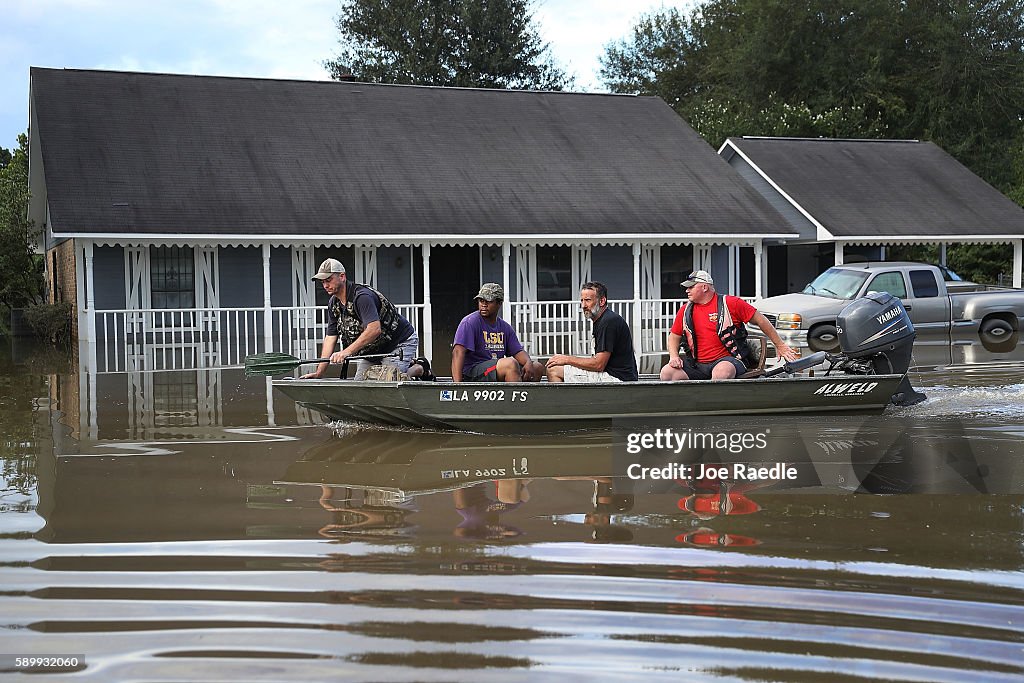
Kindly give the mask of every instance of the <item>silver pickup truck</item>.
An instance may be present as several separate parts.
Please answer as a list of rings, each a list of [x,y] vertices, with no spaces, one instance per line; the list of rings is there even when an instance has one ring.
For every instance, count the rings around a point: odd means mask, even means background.
[[[762,299],[754,304],[777,329],[787,343],[805,344],[813,350],[832,351],[838,349],[836,314],[852,300],[874,291],[885,291],[901,299],[916,329],[976,329],[987,347],[997,347],[991,350],[1008,350],[1016,345],[1021,319],[1024,315],[1024,290],[994,287],[961,281],[945,268],[913,262],[873,262],[848,264],[833,267],[822,273],[801,292]]]

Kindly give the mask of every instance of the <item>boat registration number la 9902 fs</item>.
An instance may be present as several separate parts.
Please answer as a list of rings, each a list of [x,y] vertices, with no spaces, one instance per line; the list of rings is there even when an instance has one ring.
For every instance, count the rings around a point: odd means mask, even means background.
[[[463,389],[456,389],[452,390],[440,390],[439,401],[476,401],[499,402],[509,401],[514,402],[527,402],[529,390],[510,390],[500,389],[496,390],[484,389],[471,390]]]

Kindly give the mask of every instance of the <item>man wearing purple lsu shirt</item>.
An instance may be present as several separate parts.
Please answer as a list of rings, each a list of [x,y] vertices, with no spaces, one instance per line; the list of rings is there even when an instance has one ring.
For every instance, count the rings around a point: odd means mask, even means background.
[[[476,297],[478,311],[465,316],[457,328],[452,351],[452,377],[454,381],[505,382],[538,381],[545,373],[544,366],[529,357],[510,324],[498,316],[504,297],[503,287],[495,283],[484,283]]]

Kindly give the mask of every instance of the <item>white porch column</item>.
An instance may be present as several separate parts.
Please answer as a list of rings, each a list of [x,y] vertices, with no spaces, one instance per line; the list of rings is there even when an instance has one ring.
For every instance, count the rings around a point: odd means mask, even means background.
[[[424,305],[423,316],[423,329],[420,336],[423,347],[423,355],[429,358],[433,352],[432,329],[431,294],[430,285],[430,244],[426,243],[422,245],[423,275],[423,301]]]
[[[939,264],[946,267],[947,261],[947,242],[941,242],[940,245]]]
[[[842,265],[844,262],[844,247],[842,242],[836,241],[834,244],[834,249],[835,261],[834,265]]]
[[[763,244],[763,240],[759,240],[754,243],[755,289],[755,298],[759,299],[764,297],[764,278],[767,270],[764,266],[763,262],[766,258],[766,254]]]
[[[91,344],[96,344],[96,321],[94,275],[94,261],[93,242],[86,242],[84,250],[86,273],[85,273],[87,297],[86,304],[88,311],[88,339]]]
[[[276,426],[276,418],[274,409],[272,381],[273,377],[266,377],[265,388],[267,415],[267,426],[272,427]]]
[[[413,266],[414,246],[410,244],[409,247],[408,263],[410,264],[410,269],[409,284],[410,288],[409,293],[409,303],[415,303],[415,275]]]
[[[638,365],[642,354],[642,343],[641,290],[642,286],[641,279],[641,261],[642,247],[639,242],[634,242],[632,246],[633,254],[633,305],[631,325],[634,354]]]
[[[75,303],[77,310],[77,329],[79,341],[92,341],[88,339],[88,313],[83,296],[86,291],[85,282],[85,269],[84,246],[76,243],[74,251],[75,257],[76,299]]]
[[[271,249],[269,243],[263,243],[262,248],[263,279],[264,303],[264,349],[267,353],[273,351],[273,325],[271,305],[271,288],[270,261]]]
[[[733,244],[727,245],[728,263],[728,293],[734,295],[739,295],[738,271],[737,264],[739,257],[738,246]]]
[[[1024,240],[1018,239],[1013,242],[1014,253],[1013,264],[1013,287],[1018,288],[1022,288],[1022,269],[1024,269]]]
[[[506,299],[510,299],[510,259],[511,247],[509,242],[504,242],[501,244],[502,258],[502,285],[506,295]],[[503,307],[503,317],[508,321],[508,310]]]

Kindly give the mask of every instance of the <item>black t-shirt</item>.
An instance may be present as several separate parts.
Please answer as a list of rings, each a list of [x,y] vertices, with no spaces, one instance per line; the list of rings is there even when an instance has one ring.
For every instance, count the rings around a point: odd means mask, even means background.
[[[628,325],[624,319],[608,307],[594,324],[593,331],[596,353],[607,351],[612,353],[604,371],[622,381],[639,381],[638,371],[632,345],[631,333]]]

